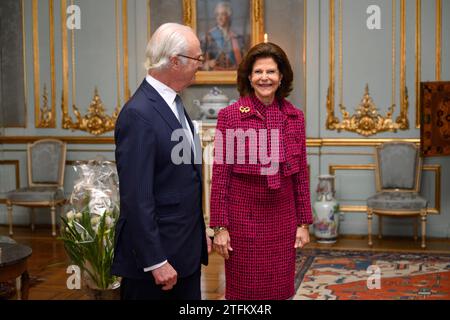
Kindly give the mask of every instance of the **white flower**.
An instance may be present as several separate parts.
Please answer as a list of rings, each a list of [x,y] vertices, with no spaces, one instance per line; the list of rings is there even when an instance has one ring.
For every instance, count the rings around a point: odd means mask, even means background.
[[[109,216],[106,216],[105,220],[105,224],[108,229],[113,227],[114,221],[114,219]]]
[[[89,203],[89,211],[93,214],[99,215],[102,216],[107,210],[107,209],[111,207],[111,200],[109,196],[102,191],[98,189],[94,189],[92,190],[91,191],[91,197]]]
[[[80,220],[81,220],[82,217],[82,213],[81,212],[77,212],[75,215],[75,219]]]
[[[91,224],[93,228],[97,226],[98,225],[100,221],[100,217],[99,216],[95,216],[91,218]]]
[[[75,214],[73,210],[71,210],[67,212],[66,215],[67,219],[69,220],[73,220],[75,215]]]

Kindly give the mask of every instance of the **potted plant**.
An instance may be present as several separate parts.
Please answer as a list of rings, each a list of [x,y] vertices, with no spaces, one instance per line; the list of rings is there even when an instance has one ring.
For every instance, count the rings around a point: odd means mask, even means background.
[[[114,252],[114,246],[115,224],[119,215],[119,199],[117,174],[114,164],[108,161],[92,160],[86,163],[78,162],[74,170],[80,174],[80,179],[75,182],[74,189],[70,198],[70,209],[62,218],[61,239],[64,243],[65,250],[73,263],[79,267],[83,275],[83,285],[94,298],[100,299],[104,296],[114,298],[120,284],[119,279],[110,273]]]

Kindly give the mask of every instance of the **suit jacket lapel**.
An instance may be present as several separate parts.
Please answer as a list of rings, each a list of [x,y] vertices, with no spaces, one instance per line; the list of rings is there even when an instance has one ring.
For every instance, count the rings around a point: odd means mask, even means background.
[[[142,86],[143,90],[148,99],[154,102],[152,106],[161,116],[165,120],[172,130],[178,129],[182,127],[180,123],[170,108],[165,101],[153,87],[144,79]]]
[[[141,86],[144,92],[148,99],[154,102],[152,106],[161,116],[168,124],[172,130],[183,128],[180,123],[170,108],[165,101],[153,87],[144,79],[144,80]],[[191,152],[191,160],[201,179],[201,164],[194,164],[194,156]],[[186,117],[188,121],[190,128],[195,140],[195,130],[192,122],[188,114],[186,112]]]

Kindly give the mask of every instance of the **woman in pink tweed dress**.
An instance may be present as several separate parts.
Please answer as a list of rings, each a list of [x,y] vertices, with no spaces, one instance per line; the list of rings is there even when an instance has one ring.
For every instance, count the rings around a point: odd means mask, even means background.
[[[287,57],[280,47],[272,43],[260,43],[250,50],[238,68],[238,88],[241,98],[235,103],[220,111],[216,128],[215,149],[212,183],[210,226],[215,230],[214,249],[225,258],[226,290],[225,298],[230,300],[289,299],[294,295],[294,284],[296,248],[302,248],[309,240],[308,225],[312,223],[308,172],[306,159],[305,124],[303,113],[285,99],[292,90],[293,72]]]

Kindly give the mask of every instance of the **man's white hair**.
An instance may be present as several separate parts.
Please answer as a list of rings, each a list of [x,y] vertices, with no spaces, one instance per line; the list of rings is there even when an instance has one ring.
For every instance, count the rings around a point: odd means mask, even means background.
[[[194,32],[190,27],[176,23],[165,23],[158,28],[154,33],[148,43],[145,54],[146,58],[144,65],[147,71],[147,72],[152,69],[163,69],[169,65],[170,58],[179,54],[186,54],[188,49],[188,42],[186,38],[187,32]],[[187,58],[180,58],[183,64],[187,63]]]

